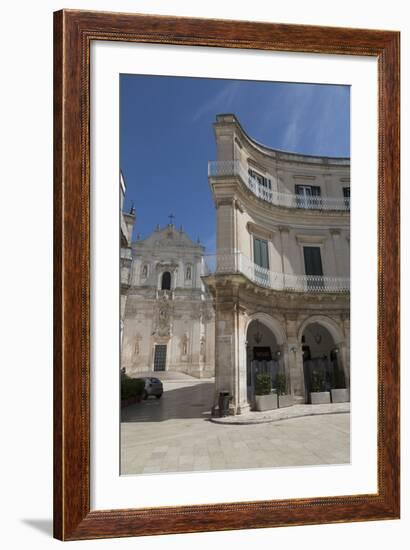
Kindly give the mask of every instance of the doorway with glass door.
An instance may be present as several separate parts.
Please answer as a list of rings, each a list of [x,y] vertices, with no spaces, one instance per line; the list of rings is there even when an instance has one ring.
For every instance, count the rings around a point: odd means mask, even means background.
[[[159,345],[155,345],[154,359],[154,371],[165,371],[166,369],[166,361],[167,349],[167,345],[161,345],[163,344]]]

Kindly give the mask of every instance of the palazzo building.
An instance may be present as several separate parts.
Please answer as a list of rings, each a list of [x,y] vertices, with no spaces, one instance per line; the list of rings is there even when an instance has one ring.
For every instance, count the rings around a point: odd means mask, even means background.
[[[229,391],[232,397],[231,412],[237,414],[249,410],[254,394],[254,370],[268,366],[271,372],[282,372],[286,379],[287,391],[296,403],[308,402],[314,384],[312,373],[322,371],[326,388],[349,387],[350,361],[350,159],[310,156],[271,149],[249,137],[233,114],[217,115],[214,127],[217,149],[217,160],[209,163],[209,183],[216,209],[217,252],[215,257],[207,259],[208,270],[203,280],[213,297],[215,310],[215,403],[220,391]],[[161,285],[156,269],[153,284]]]
[[[193,242],[181,228],[177,229],[172,222],[164,227],[157,226],[156,230],[145,239],[137,239],[130,248],[131,266],[124,315],[124,330],[122,348],[121,366],[129,375],[137,375],[141,372],[154,371],[178,371],[197,377],[212,377],[214,373],[214,314],[211,296],[207,291],[201,278],[204,273],[204,248],[199,242]]]
[[[122,342],[125,308],[129,284],[132,260],[131,250],[132,234],[136,219],[134,207],[132,207],[129,213],[124,212],[124,201],[126,190],[126,184],[122,173],[120,171],[120,322],[121,340]]]

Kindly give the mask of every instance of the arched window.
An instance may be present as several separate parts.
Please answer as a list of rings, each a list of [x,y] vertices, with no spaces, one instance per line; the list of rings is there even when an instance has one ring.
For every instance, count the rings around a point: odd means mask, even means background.
[[[167,271],[162,274],[161,287],[162,290],[171,290],[171,276],[170,272]]]

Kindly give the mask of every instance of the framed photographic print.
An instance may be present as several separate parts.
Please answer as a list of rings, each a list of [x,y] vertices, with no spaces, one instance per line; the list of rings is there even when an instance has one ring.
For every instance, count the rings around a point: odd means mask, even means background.
[[[54,523],[56,538],[67,540],[399,518],[399,36],[398,32],[63,10],[55,13],[54,90],[55,337],[54,342]]]

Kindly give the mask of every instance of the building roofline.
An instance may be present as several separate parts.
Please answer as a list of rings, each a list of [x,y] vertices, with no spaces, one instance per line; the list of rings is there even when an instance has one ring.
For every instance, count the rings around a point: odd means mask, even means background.
[[[307,161],[311,159],[324,160],[332,164],[338,164],[340,161],[343,165],[348,161],[350,165],[350,157],[334,157],[322,155],[312,155],[279,149],[270,147],[257,141],[246,132],[234,113],[221,113],[216,115],[216,121],[214,122],[214,126],[222,124],[235,124],[250,144],[267,152],[292,157],[301,157],[306,159]],[[228,120],[230,116],[231,120]]]
[[[132,246],[134,249],[134,246],[139,248],[145,246],[146,242],[153,234],[158,233],[164,233],[165,231],[170,229],[176,233],[182,234],[188,239],[189,243],[185,245],[185,248],[198,251],[205,251],[206,247],[202,243],[194,242],[185,230],[178,229],[172,224],[168,224],[163,227],[159,227],[148,234],[143,238],[136,239],[132,241]],[[172,242],[169,245],[169,249],[180,248],[180,245],[176,244],[174,247]]]

